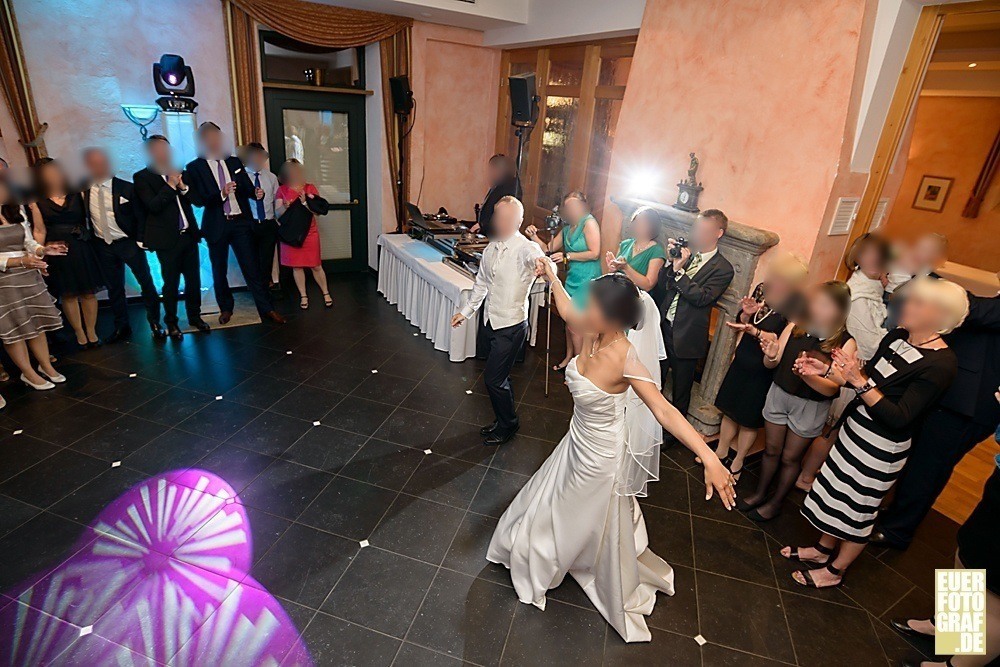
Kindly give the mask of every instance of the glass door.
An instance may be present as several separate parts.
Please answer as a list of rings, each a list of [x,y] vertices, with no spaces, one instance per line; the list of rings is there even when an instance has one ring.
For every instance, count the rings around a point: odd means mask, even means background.
[[[360,271],[367,265],[367,198],[366,185],[364,97],[359,95],[293,90],[265,89],[265,111],[271,168],[276,174],[286,159],[294,158],[303,164],[307,179],[331,205],[330,213],[317,219],[322,258],[329,271]]]

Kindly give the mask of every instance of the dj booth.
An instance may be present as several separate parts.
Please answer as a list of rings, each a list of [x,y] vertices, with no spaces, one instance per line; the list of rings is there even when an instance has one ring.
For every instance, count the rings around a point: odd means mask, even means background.
[[[448,352],[450,361],[458,362],[476,356],[476,340],[481,309],[475,320],[453,329],[450,325],[451,318],[469,302],[474,282],[466,275],[444,262],[445,253],[425,242],[402,234],[384,234],[378,238],[379,254],[378,291],[433,343],[436,350]],[[529,313],[529,345],[535,345],[539,309],[544,298],[544,285],[540,280],[531,291]]]

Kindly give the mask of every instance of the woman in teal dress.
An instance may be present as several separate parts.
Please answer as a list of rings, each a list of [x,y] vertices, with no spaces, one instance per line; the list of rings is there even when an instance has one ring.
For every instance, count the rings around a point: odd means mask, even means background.
[[[592,214],[586,197],[582,192],[572,191],[563,198],[559,211],[561,217],[569,223],[555,235],[548,244],[541,240],[534,225],[528,227],[524,232],[545,251],[551,253],[551,259],[558,264],[564,262],[567,266],[564,287],[578,309],[583,309],[587,301],[591,280],[602,275],[600,260],[600,231],[598,223]],[[582,351],[582,335],[572,331],[566,327],[567,356],[553,368],[562,371],[574,356]]]
[[[633,215],[630,221],[632,237],[621,240],[617,255],[608,251],[606,258],[609,269],[613,272],[622,272],[639,288],[648,292],[656,286],[660,272],[666,261],[665,249],[657,240],[662,224],[661,218],[654,208],[640,207]]]

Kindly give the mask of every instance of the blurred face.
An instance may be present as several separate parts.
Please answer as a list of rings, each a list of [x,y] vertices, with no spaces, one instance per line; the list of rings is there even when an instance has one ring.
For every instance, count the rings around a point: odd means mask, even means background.
[[[97,180],[104,180],[111,176],[112,170],[109,158],[103,151],[97,150],[89,150],[84,157],[84,165],[92,179]]]
[[[259,171],[263,169],[265,161],[266,161],[263,153],[256,150],[252,150],[247,153],[247,162],[255,171]]]
[[[927,270],[938,268],[946,261],[946,255],[939,239],[928,235],[920,238],[915,241],[912,247],[912,251],[914,259],[918,268]]]
[[[522,222],[522,214],[515,204],[507,202],[500,202],[495,208],[492,224],[494,228],[495,237],[500,240],[508,239],[518,231]]]
[[[779,307],[787,301],[796,290],[796,286],[782,274],[774,272],[767,275],[764,281],[764,292],[765,298],[770,305],[775,307]]]
[[[827,294],[817,287],[811,293],[808,306],[810,323],[812,324],[812,328],[825,332],[831,331],[840,323],[842,316],[839,308],[836,302]]]
[[[301,164],[293,163],[288,163],[285,168],[285,173],[287,184],[294,187],[300,186],[304,184],[304,172]]]
[[[899,326],[912,332],[939,331],[942,327],[947,315],[939,305],[928,300],[919,294],[915,293],[909,296],[904,301],[899,320]]]
[[[507,176],[503,162],[499,161],[498,162],[490,164],[488,168],[488,174],[491,183],[495,185],[503,182]]]
[[[66,189],[66,179],[60,168],[55,163],[48,163],[42,167],[40,174],[40,180],[47,190],[52,193],[63,193]]]
[[[595,299],[590,298],[584,310],[583,317],[585,330],[597,334],[601,334],[616,330],[621,330],[620,326],[606,318],[600,308]]]
[[[709,252],[715,248],[723,234],[722,230],[718,224],[712,219],[700,216],[695,221],[692,227],[691,234],[691,245],[695,251],[704,252]]]
[[[882,256],[876,244],[872,243],[868,243],[861,249],[856,258],[857,263],[861,271],[867,275],[872,276],[881,274],[885,268],[882,261]]]
[[[569,198],[564,201],[561,207],[560,211],[564,218],[571,223],[576,224],[588,214],[587,206],[577,198]]]
[[[635,220],[633,224],[633,233],[636,239],[643,242],[647,242],[654,238],[655,231],[654,224],[648,215],[640,215]]]
[[[201,141],[204,153],[208,156],[213,157],[221,156],[223,151],[223,136],[221,131],[211,129],[201,134]]]
[[[147,150],[152,164],[162,170],[168,168],[172,168],[172,151],[170,145],[164,141],[154,140],[147,143]]]

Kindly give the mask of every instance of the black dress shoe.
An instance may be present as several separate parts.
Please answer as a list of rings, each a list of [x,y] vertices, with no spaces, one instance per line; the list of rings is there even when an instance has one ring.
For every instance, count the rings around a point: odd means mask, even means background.
[[[219,324],[223,325],[227,324],[231,320],[233,313],[229,311],[222,311],[219,316]]]
[[[177,325],[170,324],[167,328],[167,335],[172,339],[177,340],[181,340],[183,337],[183,333]]]
[[[104,344],[114,344],[130,338],[132,334],[131,328],[117,328],[113,333],[104,339]]]
[[[908,621],[912,619],[892,619],[891,624],[892,628],[902,635],[914,638],[922,638],[926,640],[933,639],[934,636],[917,631],[908,625]]]
[[[189,324],[202,333],[211,333],[211,328],[208,323],[203,320],[199,318],[194,320],[189,320]]]
[[[159,323],[150,323],[150,327],[153,338],[158,340],[162,340],[167,337],[167,333]]]
[[[873,546],[889,548],[900,550],[906,550],[909,545],[900,542],[891,538],[885,533],[881,531],[875,531],[870,534],[868,544]]]
[[[498,446],[510,441],[516,434],[519,428],[515,426],[514,428],[506,429],[497,428],[485,436],[483,443],[486,446]]]
[[[494,431],[498,428],[498,422],[495,420],[490,424],[482,427],[480,430],[481,435],[485,437]]]

